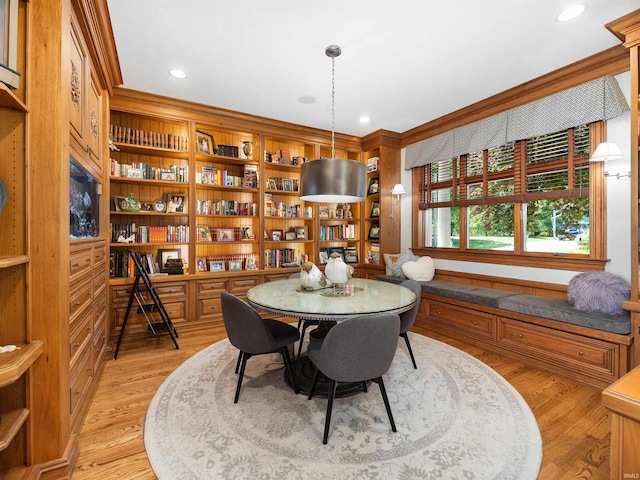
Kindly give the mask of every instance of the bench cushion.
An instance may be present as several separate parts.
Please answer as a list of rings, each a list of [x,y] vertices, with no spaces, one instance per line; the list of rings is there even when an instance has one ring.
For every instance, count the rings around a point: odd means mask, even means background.
[[[571,324],[619,334],[629,334],[631,330],[629,315],[625,315],[579,310],[571,306],[567,301],[523,294],[517,294],[499,300],[499,308],[539,317],[547,318]]]
[[[629,334],[631,330],[630,317],[627,313],[621,315],[579,310],[573,307],[565,300],[549,298],[463,284],[454,282],[438,280],[434,280],[427,282],[421,282],[423,293],[428,293],[434,295],[519,313],[558,321],[617,334]],[[404,279],[380,274],[376,279],[400,284]]]

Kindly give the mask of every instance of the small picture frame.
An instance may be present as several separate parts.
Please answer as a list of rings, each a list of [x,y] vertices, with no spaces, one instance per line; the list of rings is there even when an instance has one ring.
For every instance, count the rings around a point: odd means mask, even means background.
[[[160,172],[160,180],[167,181],[176,181],[176,173],[174,172]]]
[[[241,226],[241,240],[246,241],[256,240],[255,239],[255,235],[253,234],[253,230],[252,226]]]
[[[330,253],[331,253],[329,248],[327,248],[321,247],[319,253],[319,261],[322,266],[328,262]]]
[[[242,260],[229,260],[229,271],[238,271],[243,269],[242,266]]]
[[[235,236],[234,229],[232,228],[218,228],[220,229],[216,229],[216,240],[222,242],[233,241],[235,240]]]
[[[308,238],[308,227],[306,226],[295,226],[294,229],[296,235],[296,239],[299,240],[307,240]]]
[[[114,207],[116,212],[117,212],[121,211],[127,207],[128,203],[126,197],[120,196],[114,196]]]
[[[296,240],[297,239],[296,232],[294,231],[289,231],[285,232],[285,240],[290,241]]]
[[[210,260],[209,263],[209,270],[212,272],[220,272],[225,271],[225,262],[221,260]]]
[[[358,251],[356,247],[346,247],[344,250],[344,259],[346,263],[358,263]]]
[[[157,254],[157,258],[159,266],[161,272],[165,270],[165,265],[169,259],[180,259],[180,249],[159,249]]]
[[[269,178],[268,181],[267,188],[270,190],[277,190],[277,184],[275,178]]]
[[[283,178],[282,181],[282,190],[285,191],[294,191],[293,180],[294,179],[288,178]]]
[[[369,178],[368,189],[368,193],[369,195],[378,194],[380,190],[379,187],[379,177]]]
[[[378,223],[373,223],[375,224],[371,224],[368,235],[368,239],[371,240],[376,240],[380,238],[380,228]]]
[[[143,178],[143,174],[142,169],[138,168],[131,168],[131,167],[126,170],[126,177],[129,178],[137,179],[141,179]]]
[[[380,216],[380,209],[379,202],[372,202],[371,205],[370,218],[379,218]]]
[[[206,260],[204,257],[199,257],[196,259],[196,263],[197,271],[199,272],[203,272],[207,271],[207,267]]]
[[[213,136],[204,132],[196,131],[197,148],[197,152],[212,155],[214,154],[214,147]]]
[[[272,242],[273,241],[279,241],[283,240],[283,231],[281,230],[277,230],[273,229],[275,230],[271,230],[270,234]]]
[[[180,194],[171,193],[167,195],[166,213],[186,213],[186,195]]]
[[[249,270],[253,270],[257,269],[256,261],[255,257],[251,256],[250,256],[245,259],[245,269]]]

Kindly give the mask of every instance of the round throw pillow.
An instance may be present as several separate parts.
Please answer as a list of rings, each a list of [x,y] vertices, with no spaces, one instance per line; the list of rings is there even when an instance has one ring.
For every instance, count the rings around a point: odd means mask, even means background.
[[[606,272],[584,272],[573,277],[570,281],[568,286],[567,295],[568,302],[576,308],[581,310],[601,312],[611,314],[624,314],[626,313],[622,306],[622,302],[630,298],[630,284],[622,278],[616,275]]]
[[[433,279],[435,272],[435,264],[432,258],[427,256],[423,256],[416,261],[407,261],[402,266],[402,271],[407,278],[417,281],[430,281]]]

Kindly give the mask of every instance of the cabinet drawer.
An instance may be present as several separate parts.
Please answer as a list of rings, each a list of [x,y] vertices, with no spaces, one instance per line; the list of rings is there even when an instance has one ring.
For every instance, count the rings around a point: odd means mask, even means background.
[[[105,243],[101,241],[101,243],[94,245],[93,252],[93,268],[101,267],[105,268],[106,254],[106,250]]]
[[[427,317],[433,321],[439,326],[479,338],[494,339],[495,325],[495,317],[496,316],[470,309],[465,309],[435,301],[427,301]]]
[[[155,288],[159,296],[163,299],[167,297],[187,296],[188,292],[188,287],[187,282],[177,282],[175,283],[169,283],[155,284]]]
[[[198,320],[204,320],[214,318],[221,318],[222,314],[221,305],[221,300],[218,296],[218,298],[207,298],[199,299],[197,303],[197,316]]]
[[[228,291],[233,294],[239,296],[243,296],[251,288],[259,284],[259,277],[234,277],[229,279],[228,286]]]
[[[94,270],[93,279],[93,293],[95,299],[100,293],[106,289],[106,271],[102,268]]]
[[[187,296],[187,282],[175,282],[177,283],[154,284],[156,291],[163,301],[164,304],[165,298]],[[126,306],[130,297],[130,292],[132,285],[115,287],[111,288],[111,301],[112,305],[122,305]],[[150,301],[149,295],[145,290],[144,284],[140,283],[143,287],[139,289],[146,301]],[[136,305],[135,300],[133,305]]]
[[[104,327],[106,324],[106,308],[107,310],[106,301],[106,293],[103,293],[94,301],[93,306],[93,317],[94,325],[93,323],[94,332],[98,330],[100,327]]]
[[[76,409],[81,401],[86,397],[92,378],[92,372],[93,374],[91,357],[92,349],[87,347],[83,352],[82,356],[75,369],[72,370],[70,388],[70,411],[73,416]]]
[[[80,250],[70,252],[70,283],[72,283],[90,271],[92,267],[92,248],[91,247]]]
[[[617,346],[602,341],[542,327],[528,324],[514,320],[499,317],[499,325],[498,340],[502,345],[522,353],[530,353],[539,358],[582,372],[609,376],[613,375],[617,378],[618,374],[617,355]]]
[[[72,369],[75,365],[79,357],[91,340],[92,328],[92,313],[90,309],[87,309],[73,327],[69,339],[69,353],[70,365]]]
[[[107,343],[106,338],[106,328],[103,326],[101,329],[94,333],[93,354],[93,371],[98,373],[99,366],[103,359],[106,351],[106,347]]]
[[[76,318],[92,301],[92,290],[93,292],[91,277],[87,279],[82,279],[71,286],[70,290],[69,305],[70,323],[73,324]]]
[[[186,321],[187,315],[187,300],[175,301],[167,302],[163,301],[163,305],[168,314],[171,321],[175,324]],[[148,326],[147,319],[142,312],[138,314],[138,306],[135,302],[130,313],[126,328],[128,333],[135,332],[146,331]],[[111,309],[113,315],[112,319],[115,323],[114,327],[120,329],[122,326],[126,312],[126,305],[122,306],[117,306]],[[161,322],[160,314],[156,312],[147,313],[150,322]]]
[[[198,297],[205,296],[212,297],[210,296],[220,297],[221,293],[226,291],[226,279],[210,279],[206,280],[201,280],[197,282],[197,293]]]

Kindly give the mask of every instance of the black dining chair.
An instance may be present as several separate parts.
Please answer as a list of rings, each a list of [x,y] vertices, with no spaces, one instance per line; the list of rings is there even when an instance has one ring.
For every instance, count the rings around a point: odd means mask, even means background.
[[[297,355],[297,358],[300,358],[306,330],[310,326],[315,326],[319,325],[319,320],[306,319],[300,318],[298,322],[297,329],[301,332]],[[295,279],[300,278],[300,272],[296,272],[289,275],[288,279]]]
[[[416,296],[416,300],[411,309],[400,314],[400,336],[404,338],[411,360],[415,369],[417,369],[417,365],[414,356],[409,340],[408,333],[413,326],[420,306],[421,300],[422,288],[420,283],[414,280],[405,280],[400,285],[413,291]]]
[[[316,368],[308,399],[312,399],[320,373],[329,379],[329,389],[327,395],[327,407],[323,440],[323,444],[327,443],[334,399],[338,382],[362,383],[363,392],[367,392],[367,381],[378,383],[393,432],[397,431],[384,385],[382,377],[389,369],[395,355],[399,336],[400,322],[398,314],[373,314],[353,317],[338,324],[329,331],[322,342],[312,342],[309,346],[307,355]]]
[[[224,291],[221,296],[223,320],[230,343],[240,350],[236,370],[240,367],[239,376],[235,395],[234,404],[238,401],[247,360],[252,356],[280,352],[283,357],[286,370],[296,395],[299,391],[293,373],[291,361],[288,349],[289,345],[295,343],[300,337],[298,330],[294,327],[285,323],[271,319],[263,319],[255,312],[251,306],[241,299]]]

